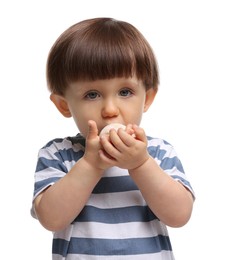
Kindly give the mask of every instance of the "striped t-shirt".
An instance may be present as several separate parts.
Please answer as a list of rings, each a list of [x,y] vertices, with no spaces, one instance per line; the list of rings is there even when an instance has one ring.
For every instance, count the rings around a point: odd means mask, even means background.
[[[116,167],[112,167],[104,172],[103,176],[94,189],[88,201],[81,212],[69,226],[64,230],[54,233],[52,250],[53,260],[61,260],[65,259],[70,260],[82,259],[87,260],[107,259],[116,260],[153,260],[174,259],[171,244],[166,226],[158,219],[147,205],[140,191],[129,175],[127,170]],[[79,134],[76,136],[63,139],[56,139],[50,142],[39,151],[37,166],[35,174],[35,180],[34,199],[45,189],[66,175],[77,161],[83,156],[85,147],[85,139]],[[186,177],[181,163],[171,145],[162,139],[148,137],[148,148],[149,153],[166,173],[173,177],[175,180],[179,181],[193,193],[191,186]],[[33,207],[31,212],[34,218],[36,217]]]

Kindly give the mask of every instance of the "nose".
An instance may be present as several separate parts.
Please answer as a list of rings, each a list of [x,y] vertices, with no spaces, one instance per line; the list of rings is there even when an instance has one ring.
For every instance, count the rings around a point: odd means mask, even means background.
[[[115,117],[119,115],[119,109],[116,103],[112,100],[106,100],[103,105],[102,112],[102,116],[105,118],[111,117]]]

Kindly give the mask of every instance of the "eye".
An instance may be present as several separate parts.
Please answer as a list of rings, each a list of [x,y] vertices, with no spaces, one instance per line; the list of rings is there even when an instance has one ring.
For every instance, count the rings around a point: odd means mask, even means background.
[[[132,95],[133,94],[132,90],[128,89],[122,89],[119,93],[120,96],[124,97],[128,97]]]
[[[98,93],[95,91],[91,91],[85,95],[85,99],[92,100],[94,100],[98,98],[99,97],[100,97],[99,93]]]

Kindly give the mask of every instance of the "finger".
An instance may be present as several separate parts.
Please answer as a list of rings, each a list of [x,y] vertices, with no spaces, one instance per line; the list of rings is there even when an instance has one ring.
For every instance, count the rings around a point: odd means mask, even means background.
[[[136,126],[138,125],[133,125],[133,128],[135,132],[135,135],[136,139],[137,139],[143,142],[147,142],[147,138],[144,130],[143,129],[143,128]]]
[[[125,147],[125,145],[123,141],[122,141],[120,136],[119,133],[123,131],[125,133],[126,133],[125,130],[121,129],[117,129],[119,130],[117,131],[113,129],[113,130],[110,131],[109,134],[110,141],[111,143],[114,147],[115,148],[119,151],[122,151]]]
[[[124,146],[128,147],[132,146],[135,142],[135,136],[133,128],[131,132],[130,130],[130,133],[123,131],[119,130],[118,133],[119,138],[120,136],[121,142],[123,142]],[[123,145],[122,148],[124,148]]]
[[[119,157],[119,147],[116,146],[116,141],[113,141],[113,135],[116,135],[119,140],[119,138],[115,130],[111,130],[110,133],[109,137],[107,138],[108,137],[104,135],[103,134],[100,138],[102,146],[106,153],[108,153],[111,157],[116,158],[118,155]]]
[[[105,150],[99,150],[99,155],[102,160],[107,163],[111,165],[112,163],[116,161],[115,158],[114,158],[107,153],[106,154]]]
[[[88,128],[87,139],[91,139],[96,138],[98,134],[98,130],[96,122],[92,120],[89,120],[88,123]]]
[[[128,124],[126,127],[125,131],[129,134],[132,135],[134,134],[134,131],[132,127],[132,124]]]

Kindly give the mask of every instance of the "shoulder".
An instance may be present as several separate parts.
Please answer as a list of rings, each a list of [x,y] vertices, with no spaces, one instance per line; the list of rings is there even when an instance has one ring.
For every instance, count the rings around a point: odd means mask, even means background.
[[[61,172],[68,172],[68,171],[72,166],[72,165],[76,162],[83,156],[84,152],[84,138],[81,137],[81,135],[78,135],[74,137],[58,138],[56,138],[50,141],[38,151],[38,160],[36,170],[36,172],[42,171],[50,171],[47,169],[53,169],[53,168],[60,171]]]
[[[69,159],[72,160],[76,161],[83,155],[85,148],[85,138],[84,138],[79,134],[73,137],[57,138],[53,139],[50,141],[39,150],[38,155],[39,158],[45,158],[49,160],[57,160],[64,161]]]
[[[179,172],[184,173],[184,170],[181,162],[173,146],[168,142],[162,139],[158,138],[156,138],[148,137],[148,148],[147,148],[150,155],[155,159],[162,169],[166,171],[170,171],[170,169],[177,169]]]
[[[69,149],[73,148],[77,150],[84,150],[85,144],[85,139],[82,135],[78,134],[77,135],[73,137],[57,138],[53,139],[46,144],[40,149],[43,150],[58,150]]]
[[[173,146],[168,142],[165,140],[160,138],[156,138],[148,136],[147,138],[148,142],[148,150],[152,157],[157,157],[158,154],[160,158],[161,154],[163,156],[171,153],[175,153]]]
[[[163,139],[155,137],[147,136],[148,144],[149,145],[153,145],[158,146],[156,145],[168,146],[172,146],[170,143]]]

